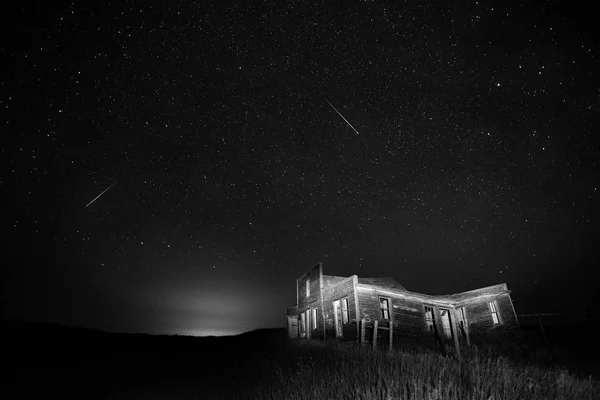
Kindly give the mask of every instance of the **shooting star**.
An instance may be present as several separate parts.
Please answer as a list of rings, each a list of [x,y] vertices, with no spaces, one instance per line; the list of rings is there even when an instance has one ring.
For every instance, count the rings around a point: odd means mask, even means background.
[[[90,202],[83,208],[87,208],[90,205],[100,197],[117,183],[115,182],[103,191]]]
[[[351,124],[336,108],[328,99],[324,97],[327,102],[340,116],[358,135],[359,133]]]

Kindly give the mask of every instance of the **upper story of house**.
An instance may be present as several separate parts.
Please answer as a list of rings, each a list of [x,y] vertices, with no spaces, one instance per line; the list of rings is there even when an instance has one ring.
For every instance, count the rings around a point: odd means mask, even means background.
[[[479,301],[486,298],[510,293],[505,283],[448,295],[431,295],[409,291],[394,279],[390,277],[364,278],[356,276],[356,282],[354,286],[357,291],[370,291],[385,295],[386,293],[393,296],[435,305],[450,307],[459,307],[475,301]],[[327,298],[327,293],[331,293],[330,289],[344,282],[349,282],[354,276],[348,277],[324,275],[322,266],[320,262],[297,279],[297,300],[296,305],[298,309],[304,309],[320,301],[323,292]]]
[[[321,292],[323,277],[321,264],[317,264],[316,266],[298,278],[296,282],[297,290],[297,305],[300,310],[313,303],[321,300]]]

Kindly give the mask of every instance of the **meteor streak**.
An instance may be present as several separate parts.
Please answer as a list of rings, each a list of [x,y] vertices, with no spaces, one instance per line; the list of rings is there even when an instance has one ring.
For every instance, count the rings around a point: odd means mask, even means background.
[[[351,124],[336,108],[326,97],[325,99],[327,102],[340,116],[358,135],[359,133]]]
[[[100,197],[117,183],[115,182],[103,191],[90,202],[83,208],[87,208],[90,205]]]

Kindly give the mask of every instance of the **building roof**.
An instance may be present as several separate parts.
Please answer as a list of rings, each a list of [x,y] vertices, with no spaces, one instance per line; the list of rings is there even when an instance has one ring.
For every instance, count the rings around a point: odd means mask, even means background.
[[[426,301],[438,304],[454,304],[454,305],[471,301],[487,296],[495,296],[504,293],[510,293],[505,283],[496,285],[481,288],[464,292],[447,295],[431,295],[409,291],[405,289],[389,288],[384,288],[379,285],[373,284],[359,284],[358,289],[367,290],[379,291],[404,297],[417,299],[422,301]]]
[[[323,275],[323,281],[324,287],[334,286],[335,285],[344,280],[348,278],[349,277],[344,277],[327,275]]]
[[[389,289],[393,289],[406,290],[401,284],[391,277],[369,278],[364,278],[358,277],[358,283],[361,284],[371,285]]]

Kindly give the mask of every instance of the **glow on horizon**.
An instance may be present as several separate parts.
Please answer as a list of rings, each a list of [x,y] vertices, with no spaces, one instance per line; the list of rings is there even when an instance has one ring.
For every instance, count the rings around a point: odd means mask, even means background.
[[[258,294],[262,292],[251,283],[242,282],[238,279],[231,279],[226,285],[218,281],[209,281],[177,283],[167,280],[159,286],[144,282],[139,285],[136,291],[138,314],[147,314],[153,316],[153,324],[144,328],[157,334],[201,337],[210,336],[234,336],[266,326],[273,325],[272,321],[266,321],[260,318],[257,311],[266,307],[261,303],[262,299]]]
[[[238,335],[246,331],[234,330],[229,330],[223,329],[225,330],[213,329],[208,328],[206,329],[199,328],[197,329],[190,329],[177,332],[172,334],[176,334],[182,336],[206,337],[207,336],[233,336]]]

